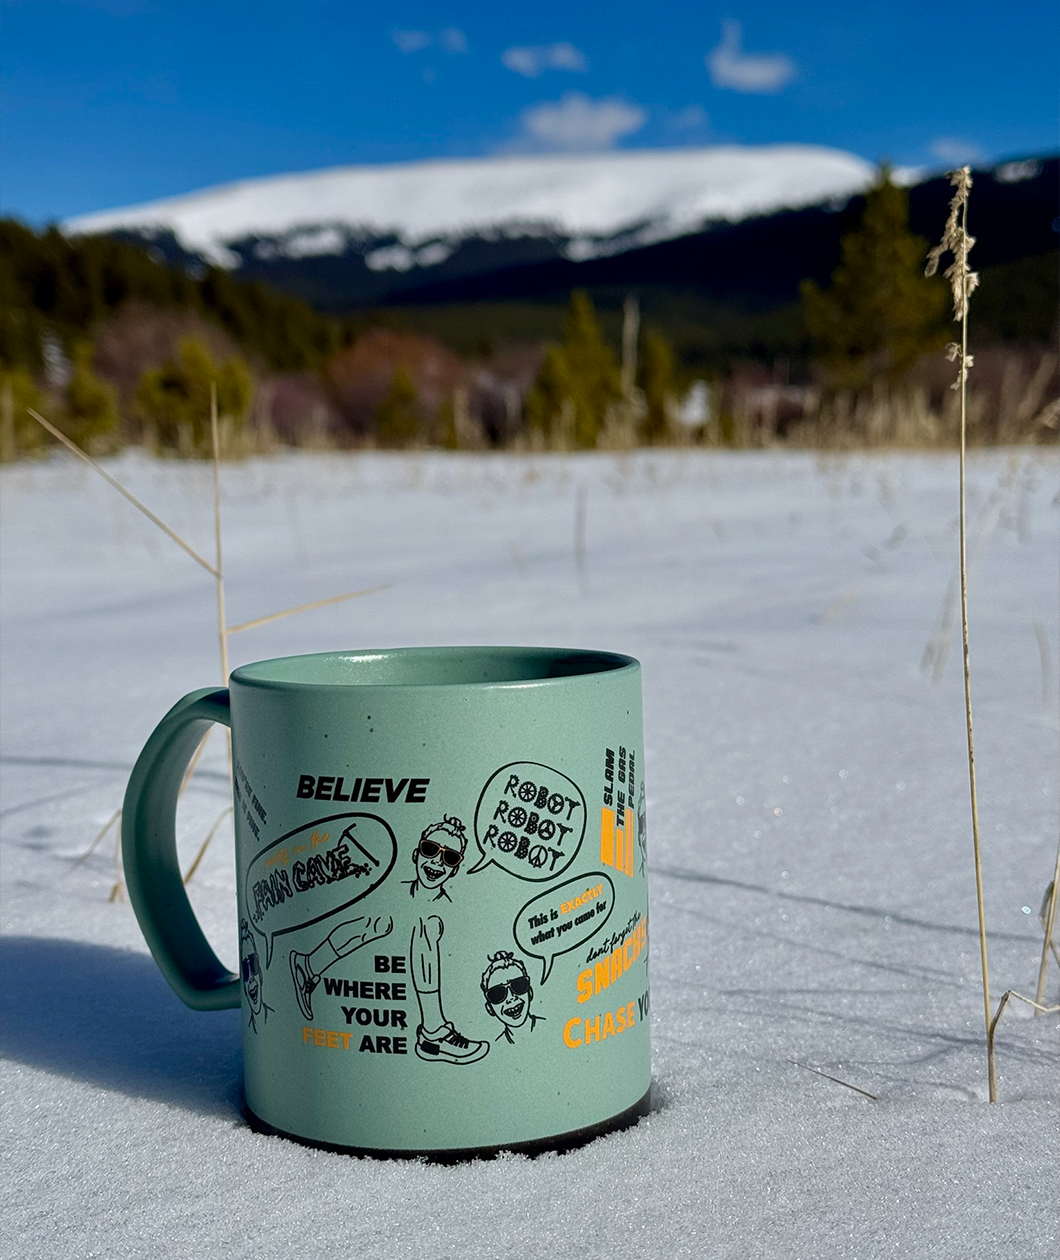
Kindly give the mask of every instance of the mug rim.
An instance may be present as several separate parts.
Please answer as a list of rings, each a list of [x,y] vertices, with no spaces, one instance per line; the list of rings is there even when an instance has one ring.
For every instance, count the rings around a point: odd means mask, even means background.
[[[596,649],[506,645],[465,645],[461,646],[411,646],[381,649],[363,648],[290,655],[249,662],[230,671],[229,684],[272,690],[325,690],[376,689],[394,691],[417,689],[442,690],[473,689],[552,688],[591,678],[626,675],[640,670],[640,661],[628,655]],[[362,682],[350,677],[319,678],[291,676],[299,670],[332,666],[337,670],[351,670],[359,664],[376,665],[386,662],[418,662],[422,664],[424,677],[397,680],[371,679]],[[450,681],[429,678],[427,666],[433,661],[437,667],[456,664],[462,656],[472,669],[476,657],[507,665],[511,674],[500,677],[468,677]]]

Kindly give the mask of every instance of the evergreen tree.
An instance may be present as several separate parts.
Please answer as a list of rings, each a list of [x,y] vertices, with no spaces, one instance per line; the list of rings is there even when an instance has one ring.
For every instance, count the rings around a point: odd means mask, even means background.
[[[640,365],[639,382],[644,400],[645,413],[642,425],[642,437],[650,446],[665,442],[669,436],[671,411],[675,393],[674,366],[674,355],[668,342],[658,333],[649,333],[645,336]]]
[[[564,351],[570,392],[569,397],[573,404],[574,442],[577,447],[588,448],[594,447],[604,423],[608,407],[622,398],[620,371],[614,355],[603,340],[591,301],[585,291],[575,291],[572,295],[566,323]]]
[[[861,390],[879,376],[892,383],[900,379],[919,357],[943,345],[946,339],[947,288],[944,282],[923,277],[927,242],[908,231],[908,194],[892,182],[888,168],[881,167],[875,185],[866,193],[863,215],[857,228],[842,238],[840,262],[826,290],[807,280],[801,285],[805,323],[833,385]]]
[[[46,433],[28,413],[27,407],[40,411],[45,404],[41,394],[31,374],[24,368],[0,367],[0,462],[11,462],[24,454],[43,446]]]
[[[410,370],[403,363],[395,370],[388,393],[379,406],[377,412],[377,433],[380,444],[386,446],[403,447],[413,442],[420,436],[421,422],[417,404],[418,398],[416,387]]]
[[[560,346],[553,345],[546,349],[545,356],[534,382],[525,400],[524,411],[528,427],[543,438],[546,444],[555,444],[559,436],[558,431],[564,402],[570,394],[566,355]]]
[[[216,385],[218,417],[229,434],[242,428],[252,395],[252,379],[246,363],[237,355],[218,365],[204,344],[196,339],[187,339],[181,344],[179,360],[144,372],[137,391],[136,410],[145,424],[154,434],[162,449],[188,457],[208,457],[212,452],[211,415],[211,385]]]
[[[562,440],[580,448],[593,448],[603,428],[608,408],[622,398],[620,371],[614,355],[602,337],[591,300],[584,291],[578,290],[572,293],[565,325],[563,345],[550,347],[526,401],[527,422],[549,440],[556,440],[561,427],[571,432],[562,434]]]
[[[90,453],[100,454],[117,447],[119,420],[116,390],[96,376],[92,366],[92,348],[89,342],[80,342],[74,349],[72,374],[65,391],[65,412],[62,427],[67,436]]]

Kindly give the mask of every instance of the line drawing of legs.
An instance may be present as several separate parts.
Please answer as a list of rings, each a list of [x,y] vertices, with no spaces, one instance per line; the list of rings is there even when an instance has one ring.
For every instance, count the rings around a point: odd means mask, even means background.
[[[313,1020],[311,995],[319,982],[322,973],[346,956],[372,942],[388,935],[393,929],[393,919],[388,915],[374,917],[360,916],[339,925],[317,946],[308,954],[291,951],[289,958],[296,999],[304,1018]]]
[[[444,925],[438,915],[420,919],[413,929],[410,945],[410,965],[413,983],[420,1009],[421,1021],[416,1034],[416,1055],[425,1061],[461,1064],[473,1063],[484,1057],[489,1051],[489,1041],[473,1041],[459,1033],[444,1015],[441,998],[441,965],[439,943],[444,932]]]

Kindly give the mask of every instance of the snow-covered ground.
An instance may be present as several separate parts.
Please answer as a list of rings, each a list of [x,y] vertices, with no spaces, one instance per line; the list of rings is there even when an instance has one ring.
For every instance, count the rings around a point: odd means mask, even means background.
[[[141,205],[84,215],[65,224],[74,233],[171,229],[184,248],[225,267],[240,261],[227,245],[252,236],[266,237],[274,254],[293,257],[342,253],[350,239],[394,236],[397,243],[368,255],[366,262],[375,269],[429,266],[444,261],[463,238],[548,233],[570,238],[567,254],[580,259],[613,249],[606,241],[623,233],[622,248],[667,239],[699,228],[707,220],[735,220],[861,192],[873,179],[873,165],[845,151],[810,145],[774,145],[449,160],[340,168],[246,180]]]
[[[2,470],[3,1256],[18,1257],[530,1257],[1054,1257],[1057,1249],[1057,1019],[1014,1008],[1001,1021],[1001,1105],[988,1106],[964,739],[959,624],[954,627],[956,460],[940,456],[668,453],[587,457],[344,456],[301,453],[222,469],[229,622],[364,587],[386,589],[233,636],[233,661],[340,647],[479,642],[545,643],[629,651],[644,662],[651,899],[655,1112],[638,1126],[567,1155],[451,1167],[355,1160],[252,1134],[240,1116],[239,1013],[194,1014],[178,1003],[154,967],[127,903],[111,903],[113,839],[78,867],[73,864],[120,802],[130,765],[157,719],[181,693],[219,678],[212,579],[94,474],[66,459]],[[1057,847],[1058,467],[1055,451],[978,452],[970,458],[971,608],[979,782],[994,1001],[1009,987],[1033,994],[1041,945],[1036,917]],[[209,468],[151,461],[130,452],[107,466],[206,556],[213,542]],[[222,828],[191,885],[195,906],[224,957],[237,958],[230,832]],[[182,806],[186,863],[227,801],[223,741],[215,738]],[[936,679],[923,661],[947,621],[954,631]],[[876,1101],[808,1070],[814,1067],[878,1097]],[[579,499],[584,504],[584,548],[575,544]]]

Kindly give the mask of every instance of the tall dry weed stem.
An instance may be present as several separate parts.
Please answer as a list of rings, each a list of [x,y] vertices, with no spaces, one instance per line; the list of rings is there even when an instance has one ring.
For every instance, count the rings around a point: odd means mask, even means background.
[[[959,396],[959,561],[966,728],[971,816],[988,1066],[989,1101],[997,1102],[995,1035],[1000,1018],[1010,999],[1024,1002],[1039,1011],[1060,1009],[1042,1007],[1044,961],[1039,977],[1037,1001],[1010,990],[1005,992],[994,1015],[990,996],[972,710],[967,589],[966,454],[968,421],[967,380],[975,360],[968,350],[968,309],[970,296],[979,283],[979,275],[969,267],[969,254],[976,241],[967,231],[969,194],[973,183],[969,167],[963,167],[949,175],[955,189],[941,242],[929,251],[924,274],[935,275],[944,254],[951,253],[954,261],[943,273],[952,288],[954,319],[961,324],[961,339],[946,346],[947,359],[958,364],[957,376],[951,387]],[[1056,881],[1054,877],[1051,906],[1046,921],[1043,960],[1047,958],[1055,909]]]
[[[961,323],[961,342],[948,344],[946,354],[951,362],[960,360],[957,378],[952,387],[959,393],[960,410],[959,507],[959,561],[965,704],[970,800],[985,1022],[987,1035],[991,1102],[995,1100],[992,1046],[993,1041],[979,823],[974,750],[967,598],[966,454],[967,432],[967,378],[974,359],[968,354],[968,304],[970,295],[978,283],[978,275],[969,269],[968,256],[975,242],[967,230],[968,201],[972,181],[969,167],[964,167],[951,174],[950,179],[956,190],[951,200],[948,219],[940,243],[929,252],[924,274],[934,276],[944,253],[952,253],[954,261],[944,273],[951,286],[955,319]]]

